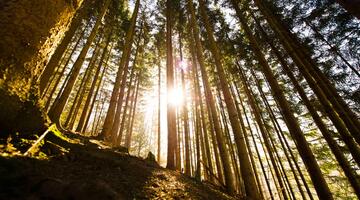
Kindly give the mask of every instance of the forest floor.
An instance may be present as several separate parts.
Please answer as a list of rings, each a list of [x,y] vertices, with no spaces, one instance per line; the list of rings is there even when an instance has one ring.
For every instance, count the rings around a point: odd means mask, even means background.
[[[119,149],[111,148],[101,141],[72,134],[62,134],[50,131],[32,156],[23,156],[24,153],[35,141],[16,137],[0,140],[0,199],[51,199],[55,200],[66,199],[99,199],[103,200],[110,199],[218,199],[234,199],[224,193],[220,189],[208,183],[198,182],[178,172],[159,167],[154,160],[135,157]]]

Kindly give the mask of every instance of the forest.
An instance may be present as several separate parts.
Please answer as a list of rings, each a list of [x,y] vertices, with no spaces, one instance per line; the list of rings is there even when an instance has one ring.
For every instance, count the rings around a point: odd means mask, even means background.
[[[276,199],[360,199],[360,0],[287,0],[55,0],[7,0],[0,3],[0,199],[241,199],[245,200]]]

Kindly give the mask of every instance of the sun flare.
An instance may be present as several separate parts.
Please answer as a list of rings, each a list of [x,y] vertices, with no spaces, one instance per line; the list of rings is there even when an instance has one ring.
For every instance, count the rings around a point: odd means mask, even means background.
[[[182,88],[175,88],[171,90],[170,91],[167,95],[168,102],[173,106],[177,107],[181,106],[184,98],[183,93],[181,89]]]

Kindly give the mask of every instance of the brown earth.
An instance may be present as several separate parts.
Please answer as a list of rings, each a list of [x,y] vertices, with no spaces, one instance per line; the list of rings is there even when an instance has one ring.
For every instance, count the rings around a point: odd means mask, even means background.
[[[102,142],[71,134],[66,136],[49,133],[42,145],[34,155],[27,157],[20,155],[35,141],[18,139],[0,141],[0,199],[52,199],[56,200],[69,199],[188,199],[233,199],[218,188],[208,183],[198,182],[178,172],[165,169],[159,166],[154,161],[131,156],[124,151],[119,153],[119,149],[112,149]]]

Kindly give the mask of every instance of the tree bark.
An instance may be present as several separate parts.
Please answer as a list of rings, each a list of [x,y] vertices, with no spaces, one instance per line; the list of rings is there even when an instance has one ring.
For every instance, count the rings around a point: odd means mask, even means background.
[[[128,78],[129,67],[130,55],[125,62],[125,64],[123,68],[123,72],[122,76],[121,85],[119,91],[118,99],[117,104],[116,111],[113,124],[111,130],[111,137],[115,145],[116,141],[115,140],[118,136],[121,120],[121,116],[124,98],[126,85],[126,82]],[[137,46],[135,52],[133,63],[136,63],[138,55],[140,48],[143,48],[140,46],[145,44],[140,44],[143,31],[143,27],[141,27],[139,33],[138,39],[137,42]],[[133,76],[134,68],[133,68],[129,70],[131,71],[130,78]]]
[[[111,52],[110,50],[107,59],[107,61],[103,64],[105,65],[101,74],[99,78],[99,83],[97,84],[95,94],[93,98],[89,109],[89,113],[87,114],[86,118],[82,132],[86,131],[86,128],[88,125],[92,112],[94,106],[101,87],[102,86],[103,78],[105,74],[108,67],[108,63],[110,56],[110,52]],[[103,109],[103,105],[101,110],[102,111]],[[96,111],[95,114],[97,113]]]
[[[222,161],[223,166],[222,170],[224,171],[225,178],[225,182],[227,189],[230,194],[234,194],[236,191],[231,164],[229,156],[229,152],[228,152],[226,147],[224,138],[221,129],[218,114],[215,106],[215,102],[213,98],[207,73],[205,68],[205,64],[204,60],[202,47],[199,36],[199,29],[196,23],[195,17],[195,13],[192,0],[187,1],[188,10],[190,14],[190,19],[191,25],[193,29],[193,34],[195,41],[197,57],[200,66],[203,82],[205,89],[206,101],[208,101],[209,107],[213,121],[213,125],[215,132],[217,142],[219,146],[220,157]],[[220,170],[222,169],[217,169]]]
[[[123,133],[125,126],[125,121],[126,119],[129,102],[132,89],[131,90],[132,86],[134,80],[134,86],[136,86],[136,83],[137,79],[138,78],[134,77],[138,75],[135,75],[135,66],[136,60],[134,60],[134,64],[132,68],[132,71],[130,75],[130,78],[127,91],[127,95],[126,95],[124,108],[121,121],[120,124],[118,133],[115,141],[115,145],[121,145],[123,134]]]
[[[238,152],[240,163],[242,163],[241,170],[242,177],[246,183],[245,188],[246,192],[246,196],[250,198],[259,199],[260,197],[259,193],[257,189],[256,181],[251,166],[250,159],[249,159],[243,132],[242,131],[239,120],[235,105],[228,86],[226,78],[225,71],[222,65],[221,56],[213,34],[213,31],[208,18],[205,8],[205,4],[203,0],[199,0],[200,10],[201,15],[204,21],[205,28],[207,33],[210,44],[210,50],[214,58],[216,68],[220,83],[220,86],[222,90],[229,115],[230,122],[232,127]]]
[[[93,80],[91,84],[90,89],[85,102],[84,107],[77,126],[76,131],[78,132],[82,132],[84,128],[85,119],[88,114],[89,107],[91,100],[92,95],[93,95],[98,78],[104,62],[105,57],[108,53],[108,55],[107,59],[111,58],[110,57],[111,52],[112,48],[112,44],[109,50],[108,49],[109,43],[111,42],[112,32],[111,30],[110,32],[107,39],[106,44],[102,53],[100,60],[99,67],[98,65],[93,79]],[[106,64],[108,60],[106,60],[105,62]]]
[[[67,102],[71,92],[74,86],[78,76],[81,68],[92,42],[94,41],[102,20],[106,13],[111,1],[109,0],[105,0],[95,24],[85,44],[78,57],[73,66],[73,70],[71,75],[67,83],[65,88],[57,102],[54,102],[54,104],[50,110],[49,112],[49,116],[51,120],[61,126],[60,121],[60,117]]]
[[[158,130],[157,139],[157,161],[160,165],[161,159],[161,68],[160,59],[157,63],[158,67],[158,108],[157,112],[158,118],[158,127],[157,132]],[[158,55],[160,58],[160,50],[158,50]],[[159,46],[158,48],[160,48]]]
[[[341,167],[344,171],[350,183],[354,189],[357,196],[360,198],[359,193],[360,186],[355,174],[349,163],[340,149],[340,148],[330,132],[312,105],[305,92],[298,82],[290,68],[280,53],[259,24],[258,26],[264,37],[268,42],[272,50],[277,57],[279,61],[285,72],[290,79],[292,83],[302,99],[305,105],[315,122],[328,144],[331,150],[335,156]],[[343,140],[347,145],[356,162],[357,162],[358,158],[357,158],[360,154],[357,149],[357,146],[353,140],[350,135],[343,135],[348,132],[340,131],[340,135],[344,138],[351,138],[351,142],[347,139]]]
[[[167,0],[166,3],[166,42],[167,56],[166,63],[167,69],[166,68],[167,95],[167,124],[168,134],[167,163],[166,168],[174,170],[176,166],[175,163],[176,135],[176,119],[175,106],[170,103],[169,97],[174,89],[174,77],[173,58],[172,37],[172,33],[173,25],[172,18],[174,10],[171,0]]]
[[[76,117],[77,111],[79,108],[82,102],[83,97],[85,93],[87,84],[91,77],[91,74],[98,58],[100,51],[100,43],[101,39],[99,39],[94,50],[90,60],[83,76],[77,93],[74,99],[66,120],[64,126],[69,129],[72,130],[72,126],[74,123]],[[59,98],[62,97],[60,93]],[[71,123],[70,128],[69,127],[69,123],[70,125]]]
[[[101,133],[100,136],[105,139],[110,139],[112,126],[114,121],[116,108],[119,93],[120,85],[121,87],[122,72],[128,71],[125,68],[126,61],[129,59],[131,52],[136,24],[139,9],[140,1],[141,0],[136,0],[134,11],[131,19],[130,26],[126,34],[125,43],[121,57],[118,70],[117,73],[114,87],[111,95],[110,104],[108,108],[104,124],[103,123],[103,128]]]
[[[66,68],[70,61],[72,56],[77,49],[83,36],[87,26],[82,30],[82,31],[79,37],[76,41],[75,45],[73,46],[71,51],[69,55],[65,58],[64,57],[64,62],[66,59],[66,61],[63,65],[63,67],[60,73],[56,79],[54,85],[49,94],[49,96],[46,101],[45,110],[46,111],[48,111],[50,107],[52,101],[52,97],[55,93],[56,89],[57,89],[60,82],[65,73]],[[46,96],[47,91],[45,91],[42,96],[42,98],[45,98]],[[50,84],[47,89],[48,91],[50,88]],[[67,76],[64,80],[68,80]],[[56,74],[52,75],[55,76]],[[62,65],[62,63],[59,64]],[[66,81],[65,82],[66,84]]]
[[[42,73],[39,80],[39,85],[40,95],[42,95],[44,90],[55,70],[55,69],[59,64],[59,62],[69,44],[74,36],[80,25],[87,11],[89,5],[88,4],[92,2],[89,0],[84,0],[84,2],[74,18],[71,22],[69,29],[66,32],[64,37],[61,41],[61,43],[57,46],[55,51],[52,56]]]
[[[284,199],[289,199],[289,198],[286,192],[284,184],[281,178],[281,175],[276,162],[275,160],[274,151],[270,143],[269,134],[267,130],[265,128],[262,119],[260,115],[261,111],[257,105],[252,93],[251,93],[245,76],[242,69],[241,69],[239,65],[239,71],[241,78],[242,83],[250,105],[253,113],[255,117],[255,120],[258,125],[261,134],[264,141],[265,146],[269,155],[271,163],[278,181],[280,188],[281,191]]]
[[[255,3],[267,20],[267,21],[280,39],[280,41],[293,60],[296,64],[299,70],[315,93],[327,112],[333,112],[332,119],[333,123],[338,127],[347,125],[346,126],[359,145],[360,143],[360,123],[357,117],[340,96],[332,84],[318,68],[315,62],[311,57],[304,46],[298,40],[296,36],[289,31],[284,23],[271,11],[267,5],[267,3],[262,0],[254,0]]]
[[[200,106],[200,110],[201,126],[202,129],[205,146],[205,151],[203,151],[203,155],[206,155],[206,158],[204,158],[204,161],[207,168],[208,174],[214,174],[214,171],[211,158],[210,146],[209,141],[209,137],[208,135],[206,121],[205,116],[202,99],[201,91],[199,81],[199,77],[198,70],[197,61],[194,49],[195,49],[192,38],[190,35],[189,40],[190,50],[192,62],[192,71],[194,82],[195,90],[195,94],[194,99],[195,97],[195,102],[197,101]],[[210,180],[215,181],[214,177],[212,175],[210,179]],[[191,31],[191,26],[189,31],[190,33]]]
[[[0,12],[0,36],[2,39],[0,41],[0,98],[0,127],[1,136],[11,133],[18,132],[31,134],[41,131],[44,127],[47,121],[42,107],[39,103],[38,94],[38,85],[35,83],[47,60],[66,30],[70,21],[81,4],[83,0],[66,1],[68,0],[58,0],[54,1],[40,0],[36,2],[25,0],[3,2]]]
[[[136,89],[134,102],[131,117],[132,117],[131,120],[129,128],[128,127],[127,132],[128,130],[125,142],[125,147],[127,147],[130,151],[131,145],[131,141],[132,137],[133,127],[135,119],[136,112],[137,102],[139,92],[140,80],[140,76],[139,79],[137,83]]]
[[[307,169],[314,184],[314,186],[320,198],[327,199],[333,199],[332,195],[328,186],[323,176],[319,166],[309,146],[299,125],[290,108],[290,106],[285,97],[283,92],[274,75],[263,54],[260,49],[259,45],[248,26],[244,17],[236,1],[232,0],[232,4],[234,8],[245,33],[250,42],[252,50],[260,64],[262,70],[271,88],[274,97],[281,107],[279,108],[285,117],[284,119],[287,126],[301,156]]]

